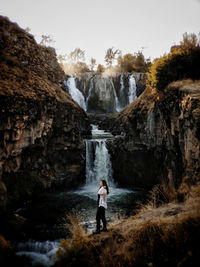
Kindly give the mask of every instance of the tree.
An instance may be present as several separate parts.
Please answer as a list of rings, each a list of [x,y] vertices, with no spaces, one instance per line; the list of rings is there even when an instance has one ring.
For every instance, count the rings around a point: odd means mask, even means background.
[[[185,79],[189,79],[200,80],[200,47],[198,37],[193,34],[187,35],[189,34],[184,34],[182,40],[179,45],[173,45],[171,48],[170,53],[166,54],[154,61],[154,62],[149,71],[147,83],[147,86],[153,89],[163,91],[167,90],[167,85],[172,82]]]
[[[50,35],[42,35],[41,37],[42,39],[40,43],[42,45],[46,45],[52,43],[56,42],[55,41]]]
[[[61,54],[57,56],[59,63],[64,63],[66,60],[67,55],[65,54],[66,55],[61,55]]]
[[[137,72],[147,72],[150,66],[151,66],[151,62],[149,58],[147,59],[146,60],[142,52],[143,51],[137,51],[139,52],[135,53],[135,68]]]
[[[75,71],[76,73],[80,73],[89,72],[89,69],[86,63],[84,62],[77,62],[75,65]]]
[[[179,45],[173,45],[171,48],[170,52],[173,53],[179,53],[183,52],[183,53],[187,51],[188,52],[193,49],[197,47],[200,47],[200,32],[197,37],[197,35],[193,33],[189,34],[186,31],[183,35],[183,38]]]
[[[192,49],[200,45],[199,44],[200,41],[197,35],[193,33],[189,34],[186,31],[183,35],[183,39],[180,43],[180,46],[184,47],[186,49]]]
[[[82,60],[85,61],[85,51],[84,51],[79,48],[77,48],[69,54],[69,57],[68,57],[71,62],[77,63],[77,62]]]
[[[151,62],[149,58],[147,59],[146,60],[142,52],[143,51],[138,51],[137,53],[134,53],[134,55],[130,53],[124,55],[123,57],[121,56],[118,57],[118,67],[121,72],[148,72],[149,69],[151,65]]]
[[[103,65],[99,64],[98,64],[97,68],[97,72],[100,72],[101,73],[105,71],[105,67]]]
[[[117,50],[114,51],[114,47],[110,48],[108,48],[106,52],[104,60],[105,60],[107,66],[111,67],[113,63],[113,62],[116,58],[117,55],[120,55],[121,51],[117,49]]]
[[[135,66],[135,56],[134,56],[130,53],[126,54],[123,57],[121,56],[118,57],[118,66],[121,72],[129,72],[136,71]]]
[[[63,68],[66,74],[67,73],[69,75],[74,75],[78,73],[89,72],[90,70],[86,63],[84,62],[85,60],[85,51],[84,51],[79,48],[77,48],[71,52],[68,56],[66,55],[60,55],[59,54],[58,59],[62,64],[65,60],[66,61],[64,65],[63,63]],[[93,66],[95,63],[96,61],[96,59],[94,63],[94,59],[92,60]]]
[[[91,71],[94,71],[94,68],[96,64],[96,59],[92,58],[90,60],[90,67]]]
[[[66,61],[67,55],[65,54],[66,55],[61,55],[61,54],[57,56],[58,61],[62,69],[64,70],[65,66],[64,68],[64,63],[66,63]]]

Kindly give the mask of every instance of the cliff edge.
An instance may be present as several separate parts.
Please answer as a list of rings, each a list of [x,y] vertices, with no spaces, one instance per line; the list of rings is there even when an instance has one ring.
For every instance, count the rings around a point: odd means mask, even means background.
[[[197,181],[200,177],[200,82],[191,80],[182,80],[170,84],[163,92],[154,90],[148,89],[137,99],[123,110],[119,115],[110,119],[107,126],[117,136],[109,145],[112,157],[114,176],[120,185],[133,187],[136,186],[145,186],[150,187],[154,184],[158,183],[163,179],[168,179],[179,185],[184,177],[189,177],[191,181]]]
[[[33,194],[45,189],[61,186],[71,187],[76,186],[84,181],[85,163],[85,146],[82,136],[90,132],[90,128],[87,116],[83,109],[76,104],[64,89],[63,83],[65,76],[57,61],[55,50],[49,47],[45,47],[37,44],[32,35],[28,34],[16,24],[10,22],[6,17],[0,17],[0,70],[1,75],[0,86],[0,167],[0,205],[3,209],[9,205],[13,206],[20,201],[24,201],[30,198]]]

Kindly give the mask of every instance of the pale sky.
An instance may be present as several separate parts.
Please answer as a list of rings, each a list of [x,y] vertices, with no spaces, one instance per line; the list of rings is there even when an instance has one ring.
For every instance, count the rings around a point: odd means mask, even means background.
[[[37,41],[41,41],[41,35],[51,35],[56,41],[53,45],[57,50],[57,54],[68,54],[78,46],[85,51],[88,58],[92,57],[96,58],[98,63],[104,63],[104,56],[107,48],[112,47],[122,50],[122,54],[138,52],[143,46],[145,56],[153,58],[158,57],[164,53],[169,51],[171,45],[180,41],[184,32],[192,33],[196,33],[200,32],[200,0],[0,0],[0,14],[9,17],[11,21],[17,22],[21,28],[31,27],[31,32],[35,37]]]

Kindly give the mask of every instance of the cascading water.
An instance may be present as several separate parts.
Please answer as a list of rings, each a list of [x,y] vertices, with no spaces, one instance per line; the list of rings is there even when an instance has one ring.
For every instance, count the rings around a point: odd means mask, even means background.
[[[114,82],[113,77],[107,78],[109,77],[96,76],[92,77],[88,82],[87,86],[81,82],[85,96],[85,98],[82,92],[78,87],[77,89],[76,81],[76,77],[71,77],[67,78],[64,82],[66,89],[75,101],[86,111],[95,109],[93,104],[88,102],[91,101],[91,95],[92,97],[92,101],[96,101],[99,105],[102,101],[107,103],[107,107],[106,104],[103,109],[105,113],[111,110],[112,112],[116,111],[119,112],[129,104],[133,102],[137,97],[137,88],[135,79],[133,74],[126,75],[122,73],[120,74],[120,78],[119,89],[114,87],[119,83]],[[112,98],[114,94],[114,99]]]
[[[55,260],[56,256],[56,252],[58,248],[60,241],[46,241],[42,242],[36,241],[38,242],[32,241],[26,241],[28,242],[18,244],[18,251],[16,254],[19,256],[25,256],[30,258],[32,262],[32,266],[42,266],[47,267],[52,266]]]
[[[110,78],[110,82],[112,86],[115,100],[115,108],[118,113],[121,109],[118,97],[117,98],[116,90],[113,83],[112,78]]]
[[[94,82],[91,78],[90,83],[90,85],[87,98],[86,99],[86,112],[88,109],[88,102],[91,95],[92,90],[94,86]]]
[[[136,83],[135,79],[133,75],[131,75],[129,79],[129,91],[128,96],[129,100],[129,104],[133,102],[137,97],[136,91],[137,87],[136,89]]]
[[[67,82],[65,79],[64,83],[67,89],[67,90],[72,97],[74,101],[76,101],[86,112],[86,105],[84,97],[82,93],[76,86],[76,82],[74,77],[71,77],[67,79]]]
[[[124,75],[122,73],[120,76],[120,97],[122,97],[124,93],[124,83],[123,79]]]
[[[85,188],[92,190],[93,192],[93,188],[96,194],[96,189],[99,182],[102,179],[106,180],[110,186],[114,187],[114,184],[112,176],[112,166],[109,153],[107,148],[106,145],[106,139],[109,138],[114,138],[111,134],[106,132],[102,130],[98,130],[98,126],[92,125],[92,138],[88,140],[86,140],[86,181]]]

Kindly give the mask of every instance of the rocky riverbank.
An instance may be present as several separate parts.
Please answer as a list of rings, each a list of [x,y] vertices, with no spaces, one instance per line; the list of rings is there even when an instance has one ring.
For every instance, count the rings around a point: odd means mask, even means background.
[[[45,47],[37,44],[32,35],[27,33],[16,24],[12,23],[6,18],[0,16],[0,47],[1,51],[0,60],[1,77],[0,90],[0,134],[1,138],[0,151],[0,206],[2,211],[9,207],[16,207],[19,203],[29,199],[35,194],[44,190],[64,186],[68,188],[76,186],[85,180],[85,147],[83,136],[91,132],[87,116],[83,109],[76,104],[64,89],[64,79],[65,75],[57,62],[55,50],[49,47]]]

